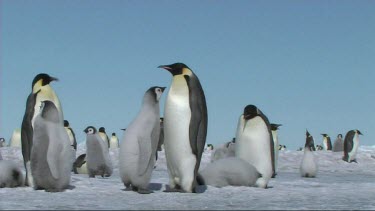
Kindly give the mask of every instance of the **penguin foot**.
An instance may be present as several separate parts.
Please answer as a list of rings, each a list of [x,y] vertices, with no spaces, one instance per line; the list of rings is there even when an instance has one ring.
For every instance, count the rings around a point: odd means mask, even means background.
[[[147,194],[154,193],[152,190],[141,188],[139,188],[137,192],[140,194]]]

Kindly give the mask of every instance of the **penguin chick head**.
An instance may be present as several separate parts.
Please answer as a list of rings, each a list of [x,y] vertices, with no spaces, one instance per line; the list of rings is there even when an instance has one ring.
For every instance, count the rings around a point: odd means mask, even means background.
[[[104,127],[100,127],[99,130],[99,132],[106,133],[105,128]]]
[[[341,138],[343,137],[342,134],[338,134],[337,138],[343,139]]]
[[[64,120],[64,127],[69,127],[69,121],[68,120]]]
[[[83,131],[87,134],[95,134],[97,131],[95,127],[93,126],[89,126]]]
[[[261,113],[258,108],[254,105],[248,105],[244,108],[243,117],[246,120],[248,120],[260,115]]]
[[[41,73],[37,75],[36,75],[33,80],[32,85],[33,92],[35,93],[43,86],[47,85],[51,82],[54,81],[58,81],[58,79],[54,77],[52,77],[45,73]]]
[[[183,63],[173,63],[175,64],[166,65],[162,65],[158,66],[158,68],[162,68],[170,72],[173,76],[178,75],[185,74],[183,75],[191,74],[191,71],[189,67]]]
[[[41,102],[41,108],[40,113],[41,111],[41,116],[45,119],[52,122],[59,122],[59,116],[58,111],[56,106],[52,101],[46,100]]]

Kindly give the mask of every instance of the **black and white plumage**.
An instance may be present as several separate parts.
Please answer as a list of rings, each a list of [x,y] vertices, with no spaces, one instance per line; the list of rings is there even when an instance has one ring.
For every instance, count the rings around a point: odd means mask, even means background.
[[[39,113],[41,106],[42,101],[48,100],[53,102],[57,108],[59,116],[59,123],[63,126],[63,114],[60,102],[56,94],[50,85],[51,81],[57,81],[58,79],[50,76],[46,73],[42,73],[35,76],[32,83],[32,91],[29,95],[27,99],[25,112],[22,123],[21,131],[22,153],[26,172],[25,181],[25,185],[30,186],[33,184],[30,166],[30,155],[33,144],[33,130],[35,118]]]
[[[77,157],[77,158],[73,164],[73,170],[75,174],[88,174],[87,165],[86,154],[81,154],[81,155]]]
[[[316,177],[318,169],[317,163],[314,156],[313,152],[314,144],[314,140],[310,133],[306,130],[306,140],[304,149],[304,153],[300,166],[300,173],[302,177]]]
[[[162,65],[158,67],[165,69],[171,73],[173,77],[172,81],[165,104],[164,115],[164,145],[169,177],[169,191],[195,192],[196,183],[196,178],[200,164],[206,140],[207,130],[207,109],[205,95],[199,79],[191,69],[186,65],[182,63],[176,63],[169,65]]]
[[[115,149],[119,148],[119,140],[116,134],[117,133],[112,133],[110,140],[110,148]]]
[[[334,142],[332,150],[334,152],[339,152],[344,151],[344,142],[342,138],[343,138],[342,134],[338,134],[338,135],[335,141]]]
[[[106,133],[106,132],[104,127],[100,127],[98,133],[99,135],[105,143],[108,149],[110,146],[110,140],[107,134]]]
[[[148,89],[144,95],[142,105],[140,111],[133,121],[128,126],[124,134],[120,148],[119,163],[119,168],[120,176],[127,190],[132,190],[144,194],[151,193],[148,187],[155,162],[155,157],[159,140],[160,126],[160,112],[159,101],[165,88],[166,87],[159,87],[155,86]]]
[[[271,123],[271,130],[273,139],[274,147],[273,146],[274,154],[274,169],[275,169],[274,173],[272,177],[274,178],[277,174],[278,159],[279,155],[279,148],[278,132],[277,132],[280,126],[282,126],[282,124],[277,124]]]
[[[364,135],[358,130],[351,130],[347,132],[347,133],[344,140],[344,155],[342,159],[347,162],[357,162],[356,160],[356,156],[359,145],[359,135]]]
[[[332,149],[332,145],[331,140],[328,134],[321,134],[323,137],[323,143],[322,145],[324,150],[329,151],[333,150]]]
[[[92,126],[88,126],[84,131],[86,134],[86,154],[87,168],[89,177],[95,177],[95,175],[99,175],[103,177],[108,177],[112,175],[113,169],[111,160],[109,154],[108,146],[105,141],[101,138],[97,132],[96,128]]]
[[[30,161],[31,165],[31,172],[33,177],[34,189],[44,189],[49,192],[58,192],[68,188],[69,186],[73,161],[72,159],[73,151],[70,145],[70,141],[65,129],[61,123],[59,112],[55,104],[51,101],[42,101],[41,111],[36,117],[34,122],[33,137],[33,145],[31,149]]]

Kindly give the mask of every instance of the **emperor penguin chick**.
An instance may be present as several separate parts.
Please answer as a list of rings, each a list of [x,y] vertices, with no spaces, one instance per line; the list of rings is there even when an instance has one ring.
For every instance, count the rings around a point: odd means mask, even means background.
[[[160,114],[159,101],[162,94],[166,87],[159,87],[155,86],[148,89],[144,95],[142,105],[139,113],[126,129],[120,146],[119,163],[119,170],[120,176],[127,190],[132,190],[142,194],[153,193],[148,188],[148,187],[155,162],[155,157],[159,140],[160,126]]]
[[[305,145],[303,158],[300,167],[300,172],[302,177],[315,177],[317,173],[318,167],[313,153],[314,141],[313,137],[310,135],[308,131],[306,131],[306,141]]]

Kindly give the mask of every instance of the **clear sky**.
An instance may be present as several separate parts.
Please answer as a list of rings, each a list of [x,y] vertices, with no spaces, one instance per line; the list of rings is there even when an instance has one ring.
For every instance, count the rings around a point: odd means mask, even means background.
[[[44,72],[60,79],[52,85],[62,104],[65,119],[69,120],[80,143],[85,140],[84,129],[89,125],[106,128],[108,134],[115,132],[122,138],[121,128],[126,128],[139,111],[144,92],[151,86],[166,86],[167,90],[161,99],[161,116],[164,109],[164,102],[172,77],[170,73],[156,67],[160,65],[182,62],[189,66],[199,78],[206,96],[208,111],[208,128],[207,143],[220,144],[231,140],[235,135],[238,119],[246,105],[253,104],[262,110],[272,123],[280,123],[279,140],[291,150],[304,145],[306,128],[314,136],[316,144],[322,144],[321,132],[329,134],[333,142],[338,133],[345,135],[348,130],[358,129],[365,135],[361,137],[361,145],[375,145],[375,135],[375,1],[321,0],[312,1],[294,0],[277,1],[233,0],[197,0],[113,1],[77,0],[41,1],[1,0],[1,50],[0,95],[1,99],[0,136],[9,141],[13,130],[21,126],[27,97],[31,90],[31,82],[36,74]]]

